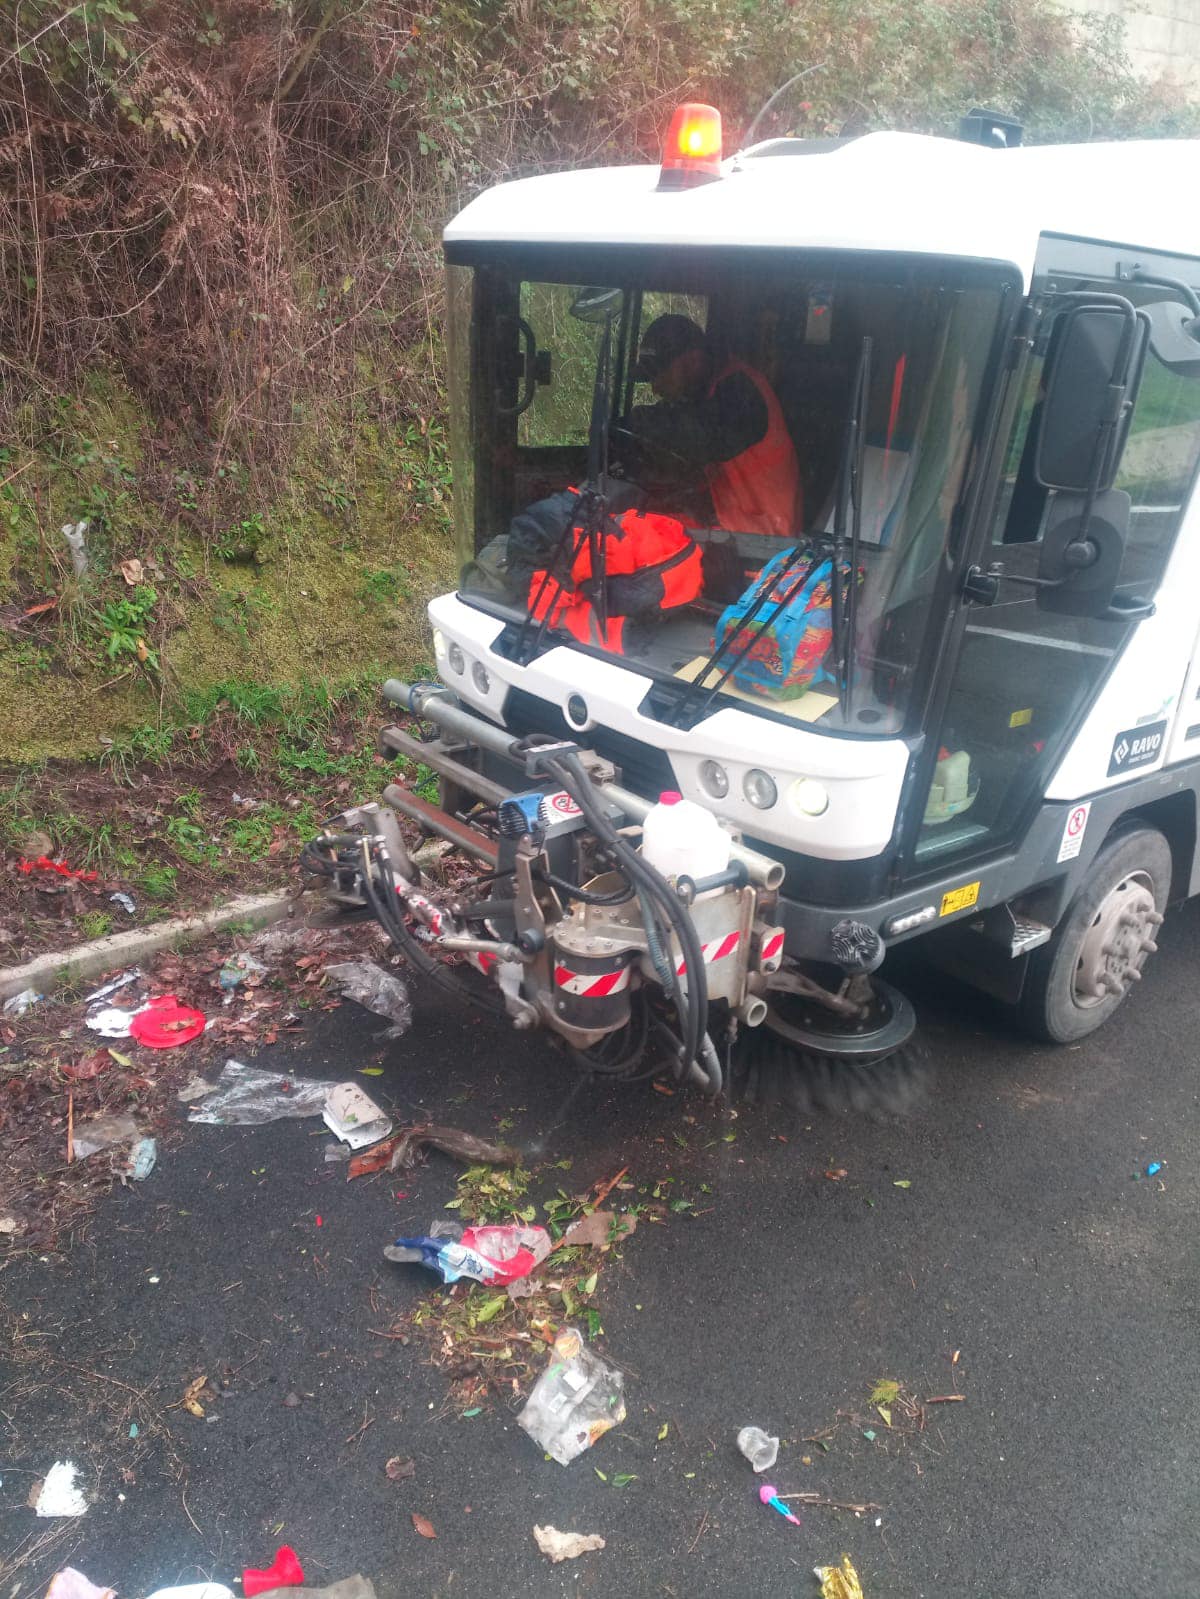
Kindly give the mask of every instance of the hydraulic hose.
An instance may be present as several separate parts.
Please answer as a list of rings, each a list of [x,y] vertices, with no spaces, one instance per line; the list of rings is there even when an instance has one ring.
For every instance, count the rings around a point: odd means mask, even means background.
[[[682,1049],[678,1075],[686,1073],[693,1061],[700,1063],[708,1009],[706,973],[699,941],[690,916],[667,880],[622,838],[593,796],[591,780],[577,754],[567,754],[546,764],[580,807],[589,825],[617,860],[628,879],[657,906],[676,935],[684,958],[685,984],[674,984],[673,996],[682,1031]],[[706,1062],[700,1066],[711,1083],[711,1074]],[[648,940],[655,916],[647,920]],[[719,1072],[714,1091],[720,1087]]]

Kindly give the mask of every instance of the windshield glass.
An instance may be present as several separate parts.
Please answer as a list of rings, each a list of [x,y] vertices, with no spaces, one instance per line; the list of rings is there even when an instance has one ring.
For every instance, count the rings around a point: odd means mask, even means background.
[[[940,261],[894,263],[857,256],[678,264],[580,249],[450,267],[451,404],[463,596],[513,621],[502,646],[524,659],[566,640],[627,660],[658,678],[650,707],[660,719],[689,726],[721,697],[830,729],[885,735],[901,728],[929,632],[930,607],[962,489],[1006,287],[1001,274]]]

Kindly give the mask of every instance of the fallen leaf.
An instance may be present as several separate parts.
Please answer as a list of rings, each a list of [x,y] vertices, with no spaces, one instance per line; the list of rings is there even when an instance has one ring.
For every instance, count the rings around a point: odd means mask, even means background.
[[[888,1427],[892,1427],[891,1411],[889,1407],[884,1405],[877,1405],[876,1409]]]
[[[63,1066],[63,1075],[73,1081],[88,1081],[97,1077],[110,1062],[111,1058],[108,1051],[102,1048],[95,1051],[76,1064]]]
[[[618,1473],[613,1476],[611,1485],[617,1488],[622,1488],[637,1479],[637,1474],[625,1473]]]
[[[613,1243],[622,1242],[636,1230],[636,1219],[633,1215],[619,1214],[604,1210],[595,1210],[591,1214],[578,1218],[568,1229],[556,1247],[569,1247],[588,1246],[605,1250]]]
[[[669,1428],[669,1423],[664,1422],[657,1433],[657,1441],[663,1441],[668,1436]]]
[[[835,1181],[843,1181],[848,1175],[848,1171],[843,1167],[824,1171],[824,1175],[828,1180]]]
[[[890,1379],[880,1379],[875,1383],[870,1396],[870,1403],[877,1406],[882,1405],[889,1405],[895,1402],[900,1392],[900,1385],[897,1381]]]
[[[300,1396],[293,1391],[287,1394],[282,1401],[282,1405],[287,1408],[297,1408],[302,1402]]]
[[[358,1069],[361,1075],[376,1076],[381,1076],[383,1073],[383,1067],[367,1067]]]
[[[207,1385],[207,1374],[201,1374],[190,1383],[185,1391],[182,1401],[183,1407],[192,1415],[198,1418],[204,1418],[205,1412],[199,1401],[199,1396]]]
[[[894,1180],[893,1185],[901,1189],[910,1189],[912,1185],[911,1180],[905,1179]]]
[[[599,1468],[593,1467],[596,1476],[603,1482],[607,1483],[609,1479],[606,1473]]]
[[[606,1547],[604,1538],[597,1534],[564,1533],[549,1525],[544,1527],[534,1525],[533,1535],[540,1551],[554,1563],[576,1558],[586,1552],[602,1550]]]
[[[486,1302],[474,1316],[475,1325],[483,1325],[493,1320],[509,1301],[506,1293],[501,1293]]]
[[[586,1295],[591,1296],[596,1290],[598,1279],[598,1273],[593,1271],[581,1286],[581,1292]]]
[[[144,582],[144,571],[142,562],[136,558],[131,558],[120,562],[120,570],[127,586],[134,587]]]
[[[437,1535],[432,1523],[425,1516],[414,1512],[411,1516],[412,1525],[419,1535],[427,1539],[436,1539]]]
[[[389,1480],[394,1481],[408,1480],[414,1478],[416,1473],[415,1462],[409,1457],[394,1456],[388,1460],[385,1467],[385,1473]]]
[[[128,1055],[120,1053],[110,1048],[107,1052],[113,1061],[119,1065],[127,1069],[133,1066],[133,1059]],[[212,1085],[205,1082],[203,1092],[207,1093],[210,1089]]]
[[[140,663],[145,663],[149,658],[149,649],[144,639],[139,637],[136,642],[136,652],[137,658]]]

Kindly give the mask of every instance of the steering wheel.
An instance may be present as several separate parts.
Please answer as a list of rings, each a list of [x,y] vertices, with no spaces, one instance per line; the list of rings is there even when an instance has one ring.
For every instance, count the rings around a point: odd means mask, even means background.
[[[669,457],[680,466],[690,472],[695,471],[695,464],[670,447],[656,442],[644,439],[627,427],[610,423],[608,431],[610,440],[615,436],[622,436],[630,441],[640,451],[649,451]]]

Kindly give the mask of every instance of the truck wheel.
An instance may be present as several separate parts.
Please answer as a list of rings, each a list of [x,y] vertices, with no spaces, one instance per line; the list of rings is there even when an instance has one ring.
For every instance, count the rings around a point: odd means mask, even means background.
[[[1083,885],[1047,944],[1033,952],[1019,1009],[1024,1025],[1037,1037],[1064,1044],[1091,1034],[1107,1021],[1137,980],[1149,955],[1157,950],[1154,935],[1162,920],[1170,888],[1172,861],[1169,845],[1161,833],[1149,827],[1137,827],[1112,837],[1101,849]]]

